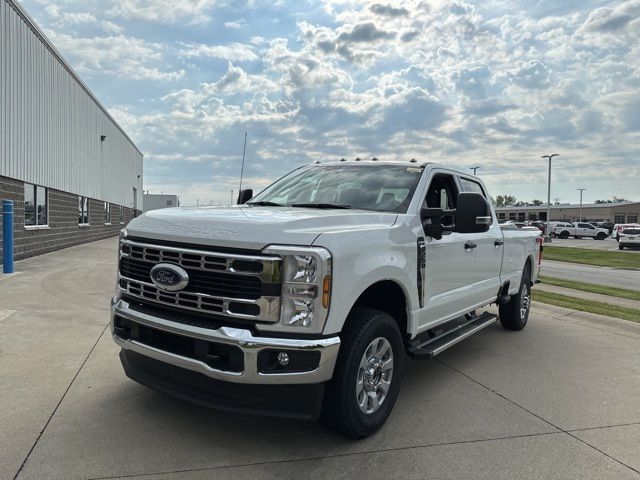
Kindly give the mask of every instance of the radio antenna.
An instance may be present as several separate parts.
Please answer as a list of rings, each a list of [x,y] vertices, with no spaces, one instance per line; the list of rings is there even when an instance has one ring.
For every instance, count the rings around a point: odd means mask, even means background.
[[[241,172],[239,190],[240,192],[242,189],[242,184],[244,167],[245,159],[246,148],[247,136],[247,132],[245,132],[244,141],[243,151],[242,160]]]

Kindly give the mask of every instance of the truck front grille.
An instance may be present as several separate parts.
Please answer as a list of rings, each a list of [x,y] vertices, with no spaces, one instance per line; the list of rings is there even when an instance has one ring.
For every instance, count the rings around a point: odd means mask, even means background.
[[[191,248],[171,247],[124,239],[120,243],[119,276],[118,281],[119,289],[123,294],[176,308],[260,321],[276,322],[279,318],[281,287],[281,258],[276,256],[258,256],[212,252],[199,250],[195,246]],[[159,263],[178,265],[188,273],[189,281],[185,288],[177,292],[169,292],[153,284],[150,273],[152,268]]]

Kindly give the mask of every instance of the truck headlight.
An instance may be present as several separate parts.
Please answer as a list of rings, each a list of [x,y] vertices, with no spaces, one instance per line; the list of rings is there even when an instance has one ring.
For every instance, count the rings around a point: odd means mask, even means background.
[[[321,247],[270,246],[262,251],[266,254],[278,255],[283,258],[282,285],[280,320],[277,324],[265,325],[256,325],[261,329],[275,329],[281,331],[298,331],[304,329],[313,333],[321,333],[329,309],[331,290],[331,275],[332,271],[331,255],[329,251]]]

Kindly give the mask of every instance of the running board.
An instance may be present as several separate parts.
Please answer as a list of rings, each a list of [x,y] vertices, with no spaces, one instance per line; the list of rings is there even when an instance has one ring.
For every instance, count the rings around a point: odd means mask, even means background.
[[[409,347],[408,350],[409,355],[414,358],[431,358],[475,333],[488,326],[497,320],[497,315],[486,312],[479,316],[475,317],[468,321],[436,336],[425,340],[421,339],[415,339]]]

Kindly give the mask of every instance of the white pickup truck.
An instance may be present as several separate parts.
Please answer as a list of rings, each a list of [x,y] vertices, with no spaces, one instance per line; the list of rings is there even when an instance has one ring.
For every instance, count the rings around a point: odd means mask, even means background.
[[[578,222],[570,224],[564,224],[554,227],[553,234],[559,238],[565,239],[571,236],[577,239],[584,237],[590,237],[597,240],[605,240],[609,235],[608,229],[597,227],[588,223]]]
[[[538,277],[541,243],[539,230],[501,229],[480,179],[443,165],[373,161],[320,163],[302,167],[278,180],[255,197],[247,190],[241,192],[238,206],[153,210],[133,220],[120,234],[116,292],[111,304],[111,328],[127,376],[156,390],[219,409],[317,420],[355,438],[369,436],[385,422],[399,394],[405,357],[430,358],[497,320],[497,315],[479,309],[493,303],[499,304],[499,319],[505,329],[520,330],[528,323],[531,286]]]

